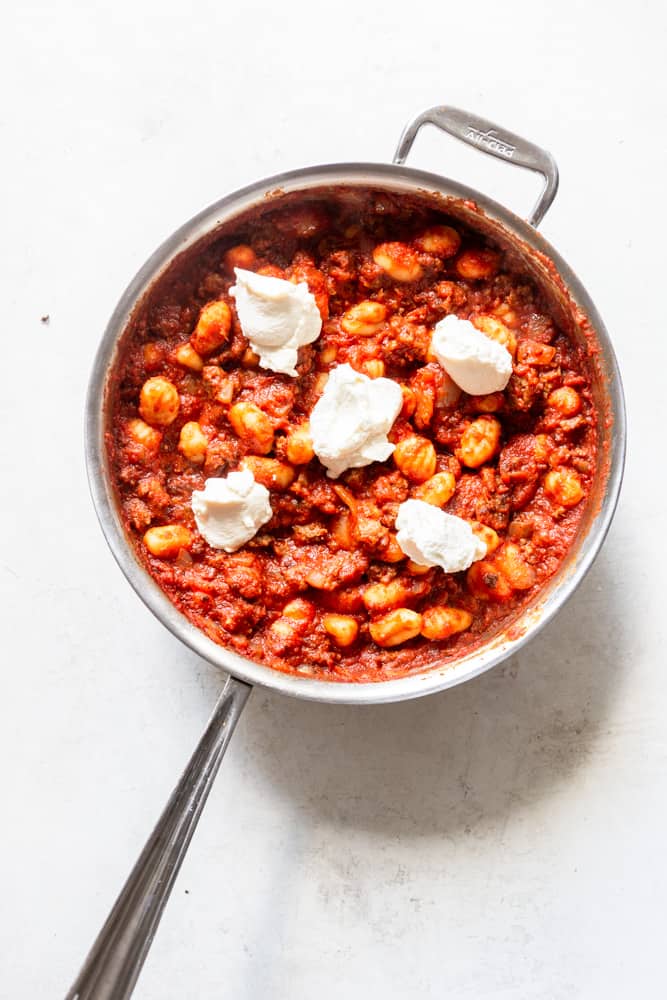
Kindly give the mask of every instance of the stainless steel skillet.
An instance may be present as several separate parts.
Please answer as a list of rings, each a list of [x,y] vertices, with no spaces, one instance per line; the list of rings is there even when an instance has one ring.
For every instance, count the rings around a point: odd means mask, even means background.
[[[423,696],[469,680],[516,652],[550,620],[578,586],[600,548],[614,514],[622,479],[626,435],[623,390],[608,332],[583,285],[561,257],[535,229],[554,200],[559,178],[553,157],[535,145],[470,113],[441,106],[420,113],[405,129],[391,165],[360,163],[326,165],[293,171],[263,180],[221,199],[181,227],[149,259],[124,292],[108,324],[96,356],[86,404],[86,457],[91,493],[105,537],[126,578],[161,622],[189,647],[229,674],[211,719],[166,808],[114,906],[67,998],[115,1000],[131,995],[173,883],[238,718],[254,683],[304,699],[353,704],[388,702]],[[216,645],[179,613],[137,560],[123,530],[110,479],[103,437],[107,426],[107,391],[122,336],[137,304],[174,258],[225,223],[279,191],[286,195],[336,185],[374,187],[397,193],[431,193],[448,212],[507,248],[547,294],[569,334],[587,345],[593,363],[595,403],[598,411],[601,442],[594,489],[578,536],[558,574],[512,626],[453,664],[436,666],[423,673],[375,684],[333,683],[280,673]],[[486,153],[543,175],[543,191],[527,222],[480,192],[443,177],[404,166],[419,128],[429,123]]]

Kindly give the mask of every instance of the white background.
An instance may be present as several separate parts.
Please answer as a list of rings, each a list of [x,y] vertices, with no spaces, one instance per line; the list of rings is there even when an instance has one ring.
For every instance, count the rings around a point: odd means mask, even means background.
[[[82,408],[88,372],[103,326],[126,282],[160,241],[201,207],[239,186],[282,169],[334,160],[387,160],[409,115],[445,101],[478,112],[551,149],[561,167],[561,192],[541,228],[585,282],[610,328],[624,375],[630,418],[629,459],[621,504],[605,549],[574,600],[520,657],[467,685],[421,701],[372,709],[319,707],[256,691],[247,707],[190,850],[137,989],[140,1000],[461,997],[501,1000],[656,997],[664,994],[664,901],[667,890],[667,665],[665,661],[665,269],[665,13],[661,0],[601,4],[516,2],[361,4],[61,2],[5,9],[0,47],[0,127],[2,276],[0,605],[3,623],[0,758],[2,762],[0,997],[20,1000],[59,997],[65,992],[165,801],[214,703],[223,678],[173,640],[134,597],[106,549],[88,497],[82,455]],[[466,149],[434,131],[416,144],[412,162],[468,182],[526,213],[536,195],[536,179]]]

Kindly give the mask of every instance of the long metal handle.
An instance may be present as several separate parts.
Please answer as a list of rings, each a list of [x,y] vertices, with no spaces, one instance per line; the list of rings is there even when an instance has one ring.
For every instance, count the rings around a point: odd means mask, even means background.
[[[541,194],[527,221],[535,227],[540,223],[554,199],[558,188],[558,168],[552,155],[543,149],[481,117],[459,109],[445,106],[436,106],[420,113],[406,126],[399,141],[393,160],[397,164],[404,164],[420,128],[426,124],[434,125],[456,138],[488,154],[510,163],[542,174],[544,185]]]
[[[204,733],[92,948],[66,1000],[124,1000],[131,995],[158,926],[160,918],[237,721],[251,690],[250,686],[233,678],[228,679]]]

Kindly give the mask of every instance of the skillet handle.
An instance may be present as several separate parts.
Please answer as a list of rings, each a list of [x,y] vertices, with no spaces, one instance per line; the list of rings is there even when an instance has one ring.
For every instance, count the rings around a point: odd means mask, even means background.
[[[420,128],[426,124],[434,125],[447,133],[487,154],[541,174],[544,183],[542,192],[527,221],[536,228],[551,205],[557,192],[559,179],[557,165],[552,155],[536,145],[500,127],[485,119],[460,109],[444,106],[437,106],[421,112],[404,129],[392,161],[399,165],[405,163]]]
[[[224,687],[205,731],[93,946],[66,1000],[124,1000],[131,995],[158,926],[160,918],[228,744],[251,689],[249,685],[230,677]]]

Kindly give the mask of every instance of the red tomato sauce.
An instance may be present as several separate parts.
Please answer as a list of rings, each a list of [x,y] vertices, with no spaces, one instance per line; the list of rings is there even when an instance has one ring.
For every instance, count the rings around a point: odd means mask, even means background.
[[[344,189],[312,200],[276,199],[246,214],[178,259],[143,299],[125,335],[114,378],[107,448],[125,528],[139,558],[176,607],[215,642],[276,669],[333,681],[382,681],[457,659],[512,621],[559,567],[574,538],[588,498],[596,464],[597,427],[587,355],[557,325],[540,291],[494,246],[428,201],[369,189]],[[391,377],[403,387],[404,404],[389,436],[398,447],[390,460],[346,472],[333,481],[309,449],[308,418],[332,367],[345,362],[372,377]],[[241,330],[230,291],[234,266],[308,283],[324,322],[319,340],[300,349],[297,379],[262,369]],[[206,479],[236,470],[243,460],[269,491],[273,518],[233,555],[211,547],[198,532],[190,504],[193,490],[202,490]],[[487,544],[487,555],[467,571],[451,574],[410,564],[395,540],[397,506],[409,497],[425,499],[470,522]],[[449,313],[471,321],[513,353],[513,372],[505,391],[478,398],[457,390],[428,350],[434,325]],[[260,409],[261,434],[239,433],[239,403]],[[374,302],[370,324],[350,309],[362,302]]]

